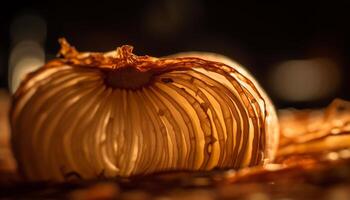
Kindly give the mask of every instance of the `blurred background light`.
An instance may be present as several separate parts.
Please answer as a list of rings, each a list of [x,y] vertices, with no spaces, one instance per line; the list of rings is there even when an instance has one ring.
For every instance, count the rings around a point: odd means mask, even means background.
[[[201,13],[201,3],[197,0],[179,0],[175,1],[171,0],[155,0],[146,7],[146,11],[144,15],[144,26],[147,32],[154,37],[169,38],[176,37],[179,33],[184,32],[191,26],[193,26],[194,22],[198,23]]]
[[[247,68],[256,78],[269,95],[277,107],[315,108],[325,106],[334,98],[350,99],[350,79],[346,78],[350,71],[350,29],[348,25],[349,13],[347,3],[331,2],[320,2],[316,4],[309,2],[300,3],[293,1],[274,3],[255,1],[222,1],[184,0],[147,0],[145,1],[102,1],[92,4],[80,1],[70,1],[68,6],[59,1],[33,2],[23,2],[9,1],[1,7],[0,28],[0,89],[14,91],[25,74],[42,65],[45,61],[55,58],[59,48],[57,38],[64,37],[80,51],[110,51],[121,45],[126,44],[134,46],[134,52],[139,55],[152,55],[158,57],[186,51],[206,51],[222,54],[237,61]],[[309,67],[290,66],[295,64]],[[316,61],[320,57],[322,61]],[[333,65],[333,68],[325,65]]]
[[[11,23],[10,32],[12,43],[16,43],[20,42],[24,40],[30,40],[42,43],[45,41],[46,37],[46,24],[44,19],[34,13],[24,13],[16,16]]]
[[[279,63],[271,72],[270,79],[270,86],[277,97],[283,100],[292,102],[315,101],[319,100],[335,93],[339,89],[341,78],[340,67],[335,62],[328,58],[312,58],[314,59],[298,60],[291,60]]]
[[[9,60],[11,75],[8,77],[11,77],[11,82],[9,83],[11,92],[15,91],[26,74],[33,71],[44,64],[45,60],[45,55],[44,50],[41,45],[33,41],[25,40],[15,45],[11,52],[10,57],[10,62]]]
[[[25,75],[43,65],[45,61],[45,52],[43,47],[46,37],[46,24],[44,19],[37,15],[33,14],[21,14],[14,18],[10,28],[11,44],[12,47],[9,58],[9,74],[8,78],[10,90],[13,94],[17,88],[25,76]]]

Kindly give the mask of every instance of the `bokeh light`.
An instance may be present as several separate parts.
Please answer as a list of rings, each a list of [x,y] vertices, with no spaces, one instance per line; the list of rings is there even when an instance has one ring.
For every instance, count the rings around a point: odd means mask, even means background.
[[[333,60],[326,58],[311,58],[313,59],[297,60],[291,60],[283,62],[275,66],[270,75],[270,86],[277,97],[285,101],[296,102],[316,101],[333,94],[338,90],[341,82],[341,75],[340,68]]]
[[[46,24],[44,20],[40,16],[33,14],[21,14],[16,17],[13,21],[11,25],[10,31],[11,39],[11,44],[12,48],[9,59],[9,84],[11,92],[15,91],[25,76],[25,75],[43,65],[45,61],[45,52],[43,47],[46,37]]]

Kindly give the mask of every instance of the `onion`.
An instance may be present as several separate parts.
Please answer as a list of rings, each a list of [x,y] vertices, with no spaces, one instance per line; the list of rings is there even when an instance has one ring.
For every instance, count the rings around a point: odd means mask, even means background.
[[[265,93],[251,75],[236,63],[216,55],[194,53],[181,56],[177,55],[166,58],[133,55],[131,46],[123,46],[112,52],[106,53],[80,53],[61,38],[62,48],[60,52],[63,58],[54,60],[27,76],[14,95],[11,113],[12,140],[14,152],[22,174],[30,180],[44,180],[63,181],[73,176],[85,179],[104,177],[127,177],[167,171],[206,171],[214,169],[240,168],[259,165],[270,162],[274,159],[278,140],[278,123],[273,105]]]

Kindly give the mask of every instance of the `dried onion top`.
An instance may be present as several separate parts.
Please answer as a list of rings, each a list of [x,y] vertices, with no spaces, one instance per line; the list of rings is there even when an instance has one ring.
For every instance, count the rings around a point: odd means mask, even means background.
[[[133,55],[131,46],[123,46],[112,52],[106,53],[80,53],[62,38],[61,58],[51,61],[36,71],[28,75],[14,95],[11,113],[11,120],[13,149],[21,171],[29,180],[49,180],[62,181],[72,175],[87,179],[101,177],[125,177],[165,171],[205,171],[217,168],[239,168],[258,165],[272,161],[276,152],[278,137],[278,123],[273,105],[256,81],[241,66],[234,64],[229,66],[220,62],[198,58],[207,56],[200,55],[189,57],[161,58]]]

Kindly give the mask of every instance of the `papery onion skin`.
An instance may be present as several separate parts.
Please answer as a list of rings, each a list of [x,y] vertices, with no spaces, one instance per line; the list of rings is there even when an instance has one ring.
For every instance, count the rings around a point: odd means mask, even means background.
[[[131,46],[123,46],[111,53],[79,53],[64,40],[61,40],[63,58],[54,60],[27,76],[14,95],[11,113],[12,141],[14,152],[22,174],[30,180],[42,180],[63,181],[73,177],[88,179],[103,177],[126,177],[168,171],[207,171],[216,168],[226,169],[231,168],[236,169],[268,163],[274,159],[278,140],[278,123],[273,105],[256,81],[239,65],[227,65],[220,62],[201,59],[200,56],[168,58],[160,58],[133,55]]]
[[[350,158],[350,102],[336,98],[327,108],[318,110],[297,110],[293,109],[280,111],[280,125],[281,129],[280,133],[281,137],[279,147],[277,153],[277,158],[276,162],[289,164],[290,160],[294,161],[295,159],[304,157],[313,158],[316,160],[336,160],[342,158]]]

